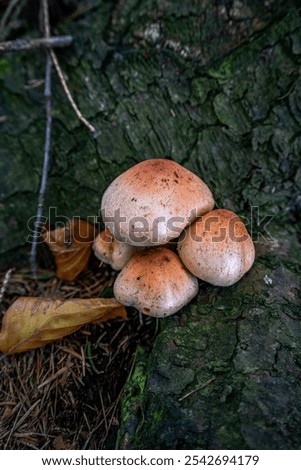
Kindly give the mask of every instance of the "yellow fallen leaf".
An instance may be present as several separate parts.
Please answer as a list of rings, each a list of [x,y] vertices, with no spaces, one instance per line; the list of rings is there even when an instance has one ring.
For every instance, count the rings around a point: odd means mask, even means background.
[[[46,242],[55,258],[56,266],[56,273],[59,278],[71,281],[75,280],[80,273],[86,269],[92,249],[92,244],[95,238],[97,230],[96,230],[95,226],[86,221],[79,219],[72,219],[63,227],[58,227],[55,229],[50,231],[46,231],[43,236],[45,242]]]
[[[126,318],[126,311],[124,307],[113,298],[109,299],[99,298],[87,299],[56,300],[49,298],[19,297],[6,312],[3,319],[2,328],[0,332],[0,351],[7,354],[11,354],[37,348],[70,334],[77,330],[83,325],[90,322],[98,322],[105,321],[117,317]]]

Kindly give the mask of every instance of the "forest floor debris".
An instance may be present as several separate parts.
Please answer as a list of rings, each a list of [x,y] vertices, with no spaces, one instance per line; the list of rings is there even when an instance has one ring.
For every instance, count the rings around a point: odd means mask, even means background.
[[[127,320],[116,319],[97,325],[87,325],[77,332],[54,343],[36,350],[10,356],[0,356],[0,449],[110,449],[114,448],[119,425],[119,405],[126,379],[130,373],[138,343],[150,349],[156,330],[156,320],[150,317],[142,317],[137,312],[129,311]],[[52,271],[39,270],[36,281],[29,271],[16,270],[11,273],[9,279],[6,283],[0,308],[1,318],[7,308],[20,296],[39,296],[68,299],[75,297],[86,298],[101,296],[109,296],[114,280],[114,273],[105,267],[99,270],[92,266],[74,282],[68,282],[57,279]],[[6,273],[0,273],[0,287],[4,281]]]

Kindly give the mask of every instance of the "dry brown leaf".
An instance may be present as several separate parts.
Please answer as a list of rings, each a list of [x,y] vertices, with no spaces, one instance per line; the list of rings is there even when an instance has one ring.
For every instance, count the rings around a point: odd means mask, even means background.
[[[97,232],[95,226],[86,221],[79,219],[72,219],[63,227],[59,227],[51,231],[47,231],[43,236],[45,242],[47,243],[55,258],[56,266],[56,273],[59,278],[70,281],[75,280],[80,273],[86,269],[92,249],[92,244],[95,238]]]
[[[117,317],[126,318],[126,312],[125,308],[113,298],[109,299],[98,298],[92,299],[79,299],[63,300],[47,298],[25,297],[19,297],[5,313],[0,334],[0,351],[7,354],[11,354],[37,348],[70,334],[77,330],[83,325],[90,322],[98,322],[105,321]]]

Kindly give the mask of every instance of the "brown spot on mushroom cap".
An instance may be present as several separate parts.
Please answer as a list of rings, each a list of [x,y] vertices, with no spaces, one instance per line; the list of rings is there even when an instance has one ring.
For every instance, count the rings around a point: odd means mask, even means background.
[[[223,209],[219,209],[207,213],[198,219],[181,234],[178,244],[178,250],[180,258],[189,271],[199,278],[214,285],[223,286],[228,286],[233,284],[239,280],[251,267],[255,258],[255,251],[253,242],[245,226],[242,221],[234,212]]]
[[[132,245],[143,246],[161,245],[166,243],[170,240],[178,237],[184,228],[195,220],[199,216],[211,210],[214,205],[213,197],[207,185],[196,175],[174,161],[163,159],[151,159],[142,162],[132,167],[115,179],[106,190],[102,198],[101,209],[104,222],[116,238]],[[126,220],[115,223],[117,213],[120,218],[124,217]]]
[[[114,294],[117,300],[124,305],[135,307],[141,312],[151,316],[160,317],[168,316],[173,314],[179,310],[193,298],[198,293],[198,281],[183,265],[180,259],[175,253],[164,247],[159,247],[138,252],[134,255],[117,277],[114,286]]]
[[[121,270],[136,252],[138,248],[129,245],[121,242],[115,239],[107,228],[99,233],[95,239],[93,243],[93,248],[95,256],[100,260],[107,264],[110,264],[112,268],[117,271]]]

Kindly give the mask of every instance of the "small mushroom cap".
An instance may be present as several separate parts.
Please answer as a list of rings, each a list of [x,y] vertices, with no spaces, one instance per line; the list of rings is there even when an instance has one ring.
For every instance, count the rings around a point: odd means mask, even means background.
[[[135,165],[119,176],[112,182],[103,195],[101,207],[102,215],[105,224],[117,239],[132,245],[141,246],[164,245],[170,240],[178,237],[185,227],[191,223],[199,216],[211,210],[214,206],[213,196],[205,183],[197,176],[182,166],[173,161],[165,159],[150,159]]]
[[[189,271],[202,280],[214,285],[223,286],[229,286],[237,282],[251,267],[255,258],[255,251],[253,242],[245,226],[240,218],[234,213],[228,210],[222,209],[210,211],[198,219],[181,234],[178,244],[178,252],[181,259]]]
[[[95,256],[100,260],[107,264],[110,264],[114,270],[118,271],[124,268],[124,267],[134,254],[137,250],[137,248],[121,242],[115,239],[107,228],[105,230],[98,234],[93,243],[93,248]]]
[[[159,317],[163,317],[171,315],[175,313],[191,300],[198,292],[198,281],[183,265],[180,259],[175,253],[164,247],[159,247],[136,253],[121,272],[117,276],[114,286],[114,293],[117,300],[124,305],[137,308],[140,312],[150,316]]]

